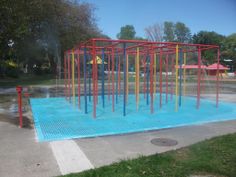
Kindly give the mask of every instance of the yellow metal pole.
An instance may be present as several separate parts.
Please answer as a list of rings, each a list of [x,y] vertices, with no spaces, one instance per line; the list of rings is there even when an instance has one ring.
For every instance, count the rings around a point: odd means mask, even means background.
[[[74,52],[74,48],[72,51],[72,88],[73,100],[73,104],[75,107],[75,69],[74,65],[75,61]]]
[[[186,96],[186,53],[184,53],[184,71],[183,75],[184,79],[184,89],[183,87],[184,96]]]
[[[179,56],[178,55],[179,47],[180,46],[176,45],[176,66],[175,64],[176,68],[176,72],[175,85],[175,99],[176,97],[175,102],[175,110],[177,113],[178,109],[178,66],[179,68],[178,64],[178,60]]]
[[[156,94],[156,55],[154,52],[154,84],[153,89],[154,93],[153,91],[154,94],[154,98]]]

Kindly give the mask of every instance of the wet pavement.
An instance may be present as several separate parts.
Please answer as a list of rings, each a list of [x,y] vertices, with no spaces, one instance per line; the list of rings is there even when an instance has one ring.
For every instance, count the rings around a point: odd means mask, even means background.
[[[54,97],[63,96],[63,89],[61,88],[57,88],[53,86],[43,86],[41,87],[24,87],[23,90],[22,105],[24,106],[22,107],[23,113],[23,128],[27,128],[32,129],[33,127],[33,122],[31,110],[29,102],[29,97],[33,98],[36,97],[45,98],[50,97]],[[18,126],[19,124],[18,104],[17,97],[16,89],[14,88],[8,88],[4,89],[0,89],[0,122],[5,122]]]

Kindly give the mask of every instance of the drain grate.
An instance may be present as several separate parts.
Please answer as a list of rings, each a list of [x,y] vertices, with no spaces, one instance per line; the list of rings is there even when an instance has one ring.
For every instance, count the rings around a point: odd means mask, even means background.
[[[151,142],[153,145],[160,146],[174,146],[178,144],[179,143],[175,140],[164,138],[154,138],[156,139],[152,139]]]

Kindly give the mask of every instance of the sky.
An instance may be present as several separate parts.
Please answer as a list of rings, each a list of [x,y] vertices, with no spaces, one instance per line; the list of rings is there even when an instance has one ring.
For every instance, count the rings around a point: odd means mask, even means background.
[[[144,29],[147,27],[157,23],[161,24],[165,21],[171,21],[175,23],[179,21],[185,23],[190,29],[192,34],[196,33],[202,30],[210,31],[214,31],[220,34],[225,35],[229,35],[236,32],[236,0],[82,0],[82,2],[87,2],[92,4],[96,7],[94,14],[97,21],[98,26],[102,31],[105,34],[114,39],[116,39],[116,35],[120,32],[120,27],[127,25],[131,25],[135,26],[136,36],[145,37],[145,33]]]

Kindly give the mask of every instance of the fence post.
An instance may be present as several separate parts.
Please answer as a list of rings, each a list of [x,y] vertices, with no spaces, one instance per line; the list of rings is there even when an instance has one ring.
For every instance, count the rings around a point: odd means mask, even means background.
[[[21,86],[17,86],[16,89],[18,96],[18,105],[19,119],[19,125],[21,129],[23,124],[22,113],[22,87]]]

